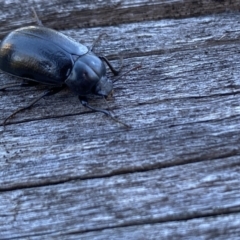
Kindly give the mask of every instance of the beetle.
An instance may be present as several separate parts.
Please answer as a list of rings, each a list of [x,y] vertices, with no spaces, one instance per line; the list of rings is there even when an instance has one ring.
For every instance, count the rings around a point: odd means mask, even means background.
[[[21,86],[33,85],[34,82],[50,86],[51,87],[42,94],[27,106],[17,110],[6,119],[3,124],[5,125],[7,120],[19,112],[30,107],[35,103],[44,97],[52,95],[67,87],[75,94],[78,95],[81,104],[85,107],[97,112],[101,112],[109,116],[114,120],[128,126],[118,120],[107,110],[93,107],[88,104],[87,96],[90,94],[101,96],[105,98],[110,95],[113,89],[113,82],[106,75],[106,67],[104,61],[113,73],[114,75],[118,75],[121,69],[116,71],[106,57],[98,56],[85,46],[71,38],[55,30],[43,26],[34,9],[32,8],[35,18],[37,22],[37,26],[22,27],[11,32],[0,42],[0,69],[4,72],[25,79]],[[0,90],[4,90],[9,87],[16,86],[16,84],[11,84],[0,87]]]

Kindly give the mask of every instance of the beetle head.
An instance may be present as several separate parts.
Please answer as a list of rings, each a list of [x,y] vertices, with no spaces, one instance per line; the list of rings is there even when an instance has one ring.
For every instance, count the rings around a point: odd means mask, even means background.
[[[79,57],[75,62],[73,66],[72,70],[65,82],[68,87],[76,94],[82,96],[89,95],[87,94],[92,94],[104,96],[108,96],[111,92],[113,87],[113,82],[106,77],[106,68],[102,60],[92,53],[88,51],[88,53],[84,55]]]

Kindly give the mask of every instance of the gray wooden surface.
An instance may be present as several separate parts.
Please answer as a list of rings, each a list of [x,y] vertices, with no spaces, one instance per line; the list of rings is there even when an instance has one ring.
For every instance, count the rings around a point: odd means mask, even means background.
[[[115,66],[119,65],[118,55],[124,56],[124,72],[142,62],[142,68],[131,72],[116,83],[114,96],[108,100],[108,107],[102,99],[96,98],[89,100],[93,106],[105,108],[109,107],[120,120],[131,125],[129,131],[100,113],[95,113],[83,108],[76,97],[67,90],[42,100],[30,109],[15,116],[6,127],[0,126],[0,239],[222,239],[240,239],[240,233],[240,45],[240,1],[174,0],[162,1],[72,1],[9,1],[0,1],[0,38],[17,27],[35,24],[29,7],[34,6],[44,24],[61,31],[90,47],[100,33],[107,33],[96,46],[96,53],[107,56]],[[0,122],[16,109],[29,103],[42,89],[38,87],[22,88],[16,87],[0,93]],[[19,80],[0,72],[1,85]]]

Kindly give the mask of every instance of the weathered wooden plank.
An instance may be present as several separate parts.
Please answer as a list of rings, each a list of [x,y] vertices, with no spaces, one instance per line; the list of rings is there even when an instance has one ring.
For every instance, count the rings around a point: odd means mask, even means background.
[[[106,55],[111,59],[116,57],[117,52],[125,57],[124,61],[127,69],[133,64],[143,60],[143,65],[142,69],[136,72],[131,72],[129,77],[136,76],[129,80],[126,75],[118,84],[122,91],[128,91],[126,95],[136,101],[136,96],[141,95],[142,102],[147,101],[142,95],[156,95],[162,99],[166,98],[173,95],[177,98],[182,97],[198,97],[202,95],[215,94],[229,93],[238,90],[239,83],[238,78],[238,52],[239,48],[237,44],[239,15],[228,15],[208,17],[200,19],[182,20],[162,21],[158,23],[148,22],[141,24],[141,28],[136,24],[123,25],[119,27],[90,29],[86,30],[79,30],[74,33],[65,32],[77,39],[81,39],[82,35],[90,36],[90,40],[83,39],[83,43],[90,46],[94,39],[101,30],[110,36],[102,40],[100,46],[96,51]],[[8,107],[4,112],[3,118],[9,115],[17,106],[26,104],[24,100],[28,94],[36,94],[35,88],[18,91],[6,91],[2,97],[7,99],[5,103]],[[66,111],[72,110],[72,114],[79,109],[79,105],[72,95],[67,101],[73,101],[68,105],[64,104],[67,94],[64,94],[60,106],[62,110],[66,105]],[[51,109],[50,113],[55,114],[59,113],[59,108],[53,103],[57,103],[62,98],[54,97],[50,107]],[[5,73],[1,78],[3,84],[11,81]],[[229,75],[228,68],[232,65],[233,80]],[[8,103],[10,95],[15,99],[15,104]],[[146,78],[145,74],[154,76],[154,80]],[[151,85],[148,89],[144,89],[145,84]],[[129,92],[131,85],[135,86],[133,90]],[[155,83],[159,80],[159,76],[161,76],[159,85]],[[188,71],[181,72],[186,66]],[[185,78],[189,78],[187,87]],[[222,85],[226,85],[229,87],[222,89]],[[219,62],[219,54],[221,54],[222,58]],[[135,56],[143,56],[136,60]],[[76,106],[73,110],[69,105]],[[140,39],[136,44],[135,38]],[[14,94],[20,95],[18,99]],[[120,102],[126,102],[123,98]],[[34,117],[38,114],[36,110]],[[119,62],[114,62],[116,66]],[[148,27],[154,24],[154,27]],[[194,64],[190,64],[192,60]],[[116,94],[120,93],[116,90]],[[53,112],[55,108],[57,111]]]
[[[109,107],[123,121],[132,125],[131,129],[127,130],[98,113],[91,113],[80,106],[75,96],[64,92],[40,102],[30,110],[16,116],[6,128],[0,127],[0,217],[0,239],[24,238],[35,239],[49,239],[50,236],[62,239],[122,239],[157,239],[202,238],[233,239],[239,237],[239,157],[240,153],[239,62],[239,14],[233,13],[186,19],[141,22],[147,19],[159,19],[163,17],[183,17],[201,13],[218,12],[228,9],[238,9],[240,1],[151,1],[148,5],[143,1],[90,1],[74,6],[74,1],[63,2],[57,1],[34,1],[35,6],[43,22],[61,29],[67,29],[64,32],[90,46],[100,32],[106,32],[108,37],[103,38],[95,50],[108,56],[117,67],[117,53],[124,56],[125,69],[129,69],[134,65],[142,61],[142,68],[129,74],[116,84],[114,98],[109,100]],[[23,10],[32,5],[31,0],[22,2],[19,8],[14,0],[1,2],[0,7],[2,29],[0,35],[16,27],[32,23],[31,13]],[[25,106],[40,90],[15,88],[13,91],[0,92],[0,122],[19,106]],[[0,72],[1,83],[6,83],[17,80]],[[112,26],[81,29],[68,29],[75,27],[77,21],[79,26]],[[103,107],[106,103],[94,98],[91,102],[94,106]],[[185,8],[196,4],[196,8]],[[96,14],[89,19],[93,10]],[[157,11],[158,15],[151,14]]]
[[[119,228],[107,229],[101,231],[93,232],[88,232],[84,234],[78,234],[63,236],[63,239],[77,239],[78,237],[82,239],[88,239],[105,240],[113,238],[117,240],[126,239],[130,239],[134,240],[139,239],[146,239],[150,240],[157,239],[191,239],[213,239],[224,240],[228,238],[237,240],[239,237],[239,224],[240,214],[235,214],[233,215],[227,215],[219,217],[198,218],[196,219],[185,221],[176,221],[158,224],[136,225],[137,226],[125,227]]]
[[[95,230],[100,230],[119,227],[143,225],[151,223],[157,223],[173,221],[180,221],[197,218],[204,218],[221,214],[239,213],[240,207],[240,186],[239,182],[240,172],[239,157],[228,157],[225,162],[220,159],[188,164],[149,171],[138,172],[109,177],[84,180],[77,180],[60,184],[2,192],[0,196],[2,223],[0,227],[0,232],[4,238],[24,237],[34,233],[34,235],[55,234],[78,234]],[[234,232],[240,233],[238,226],[236,230],[236,221],[233,225]],[[209,221],[205,223],[210,231]]]
[[[55,0],[51,1],[43,0],[32,1],[30,0],[24,1],[13,0],[9,1],[1,1],[0,6],[1,24],[5,31],[8,31],[27,23],[27,24],[32,23],[31,12],[27,10],[32,6],[34,6],[41,16],[44,23],[47,22],[50,27],[60,29],[100,26],[106,25],[110,26],[122,23],[136,22],[140,22],[148,20],[155,20],[167,18],[174,18],[196,16],[217,13],[234,10],[239,10],[240,6],[240,0],[231,0],[225,1],[211,0],[213,1],[205,0],[154,0],[150,1],[146,0],[132,0],[134,1],[125,0],[83,1],[67,0],[69,1]],[[57,19],[64,19],[64,21],[60,21]]]
[[[138,128],[127,132],[107,129],[99,118],[97,121],[92,117],[93,124],[98,124],[99,129],[95,128],[95,133],[92,131],[81,136],[82,130],[85,124],[83,123],[77,128],[59,130],[59,126],[66,126],[61,124],[67,122],[71,125],[78,121],[75,117],[71,117],[64,120],[60,119],[42,121],[41,129],[39,123],[35,122],[28,124],[19,125],[18,129],[10,127],[9,132],[15,133],[11,137],[6,134],[2,134],[1,144],[2,144],[1,156],[4,161],[1,166],[1,189],[9,189],[42,185],[53,182],[59,182],[82,178],[87,178],[101,176],[105,176],[127,172],[138,171],[142,169],[152,169],[208,159],[224,158],[228,156],[239,155],[240,150],[238,144],[240,139],[239,128],[239,117],[228,116],[218,120],[205,120],[194,123],[180,124],[173,127],[169,126],[168,123],[161,123],[155,127],[149,127],[144,129]],[[31,129],[31,134],[27,134],[27,129]]]
[[[90,239],[103,240],[114,239],[118,240],[127,239],[134,240],[147,239],[151,240],[156,239],[200,239],[214,239],[223,240],[228,239],[239,240],[239,224],[240,214],[232,214],[230,215],[223,215],[215,217],[198,218],[185,221],[172,221],[164,223],[155,223],[131,226],[127,227],[121,227],[83,233],[65,234],[61,235],[61,239],[65,240],[80,239]],[[58,237],[57,233],[52,233],[48,235],[34,236],[28,237],[29,240],[38,239],[45,239],[54,238]],[[25,239],[23,238],[17,238],[20,239]]]
[[[130,171],[144,167],[149,169],[179,163],[183,164],[189,161],[215,158],[239,153],[239,106],[238,102],[239,86],[239,59],[238,55],[239,47],[236,43],[238,15],[225,14],[220,16],[205,17],[200,19],[163,21],[150,29],[147,25],[153,22],[143,24],[140,31],[145,34],[139,45],[140,50],[128,50],[130,55],[148,54],[144,58],[143,66],[140,70],[131,73],[118,83],[115,93],[115,97],[109,103],[110,108],[115,109],[115,114],[123,121],[132,125],[132,129],[127,131],[106,117],[98,113],[91,113],[80,106],[76,97],[66,92],[44,100],[30,110],[17,115],[11,122],[20,123],[7,126],[1,133],[1,157],[8,163],[2,166],[0,173],[1,188],[5,189],[46,184],[47,181],[54,182],[59,182],[77,178],[88,178],[95,176],[111,175],[115,172]],[[19,106],[24,106],[36,93],[36,89],[32,88],[4,92],[1,97],[3,115],[1,121]],[[158,33],[159,28],[168,35],[170,39],[169,44],[161,42],[159,49],[153,46],[157,39],[161,39]],[[121,40],[129,49],[134,40],[125,38]],[[142,58],[128,58],[124,61],[130,65],[131,61],[140,62]],[[206,35],[196,38],[205,28],[206,23],[209,27]],[[136,25],[130,25],[120,30],[133,28],[129,36],[137,30]],[[185,40],[174,40],[174,31],[179,36],[185,36]],[[93,105],[100,107],[104,106],[102,101],[92,101]],[[116,34],[117,30],[112,28],[107,33],[113,32],[111,38]],[[113,43],[114,48],[120,46],[119,40]],[[110,47],[103,40],[103,45],[111,51]],[[173,154],[172,149],[173,142],[177,149]],[[215,36],[214,29],[220,29]],[[224,21],[233,23],[223,25]],[[117,155],[118,161],[112,158]],[[213,44],[214,39],[219,40]],[[149,37],[149,45],[146,44]],[[179,26],[184,26],[182,30]]]

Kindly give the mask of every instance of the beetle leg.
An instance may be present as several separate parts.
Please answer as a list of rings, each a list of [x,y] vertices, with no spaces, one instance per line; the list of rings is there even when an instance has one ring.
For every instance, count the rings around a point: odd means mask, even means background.
[[[99,56],[100,59],[106,62],[106,63],[109,67],[111,71],[112,71],[115,76],[119,74],[123,66],[123,59],[124,58],[120,57],[121,61],[121,65],[119,69],[120,70],[116,70],[112,65],[107,58],[103,56]]]
[[[32,81],[23,80],[23,82],[19,84],[20,83],[12,83],[5,85],[4,85],[0,87],[0,91],[3,91],[8,88],[17,87],[24,87],[33,86],[39,84],[39,83]]]
[[[99,56],[100,59],[106,62],[106,63],[109,67],[111,71],[112,71],[115,76],[118,75],[121,70],[123,66],[123,59],[124,58],[120,57],[121,62],[121,66],[120,66],[119,70],[116,70],[112,65],[107,58],[103,56]],[[96,38],[98,39],[95,39],[91,48],[90,47],[90,51],[94,51],[93,50],[96,45],[96,44],[102,37],[102,36],[106,35],[107,36],[109,35],[106,33],[102,33]]]
[[[8,88],[20,86],[22,85],[18,83],[9,83],[11,84],[4,85],[0,87],[0,91],[3,91]]]
[[[104,35],[107,36],[108,36],[108,34],[104,32],[100,34],[97,38],[98,39],[95,39],[93,43],[91,49],[90,47],[90,51],[94,51],[93,50],[95,47],[97,43]]]
[[[33,105],[44,97],[46,96],[50,96],[57,93],[63,89],[64,88],[66,87],[57,87],[55,88],[48,89],[48,90],[41,94],[26,106],[18,109],[15,111],[9,116],[4,120],[3,125],[4,126],[5,126],[8,120],[18,113],[27,109],[28,109],[33,106]]]
[[[36,12],[34,8],[35,7],[31,7],[32,12],[33,10],[34,17],[36,21],[39,26],[43,26],[43,25]]]
[[[88,102],[87,98],[83,96],[78,96],[79,99],[82,105],[87,108],[93,110],[91,111],[99,112],[103,113],[112,119],[116,122],[117,122],[123,125],[128,128],[130,128],[130,126],[124,123],[117,119],[113,116],[112,115],[110,112],[110,111],[103,109],[99,108],[95,108],[89,105]]]
[[[85,107],[92,110],[96,112],[101,112],[107,115],[107,116],[111,116],[110,112],[106,110],[98,108],[95,108],[89,105],[88,102],[87,98],[83,96],[78,96],[79,99],[81,104]]]

